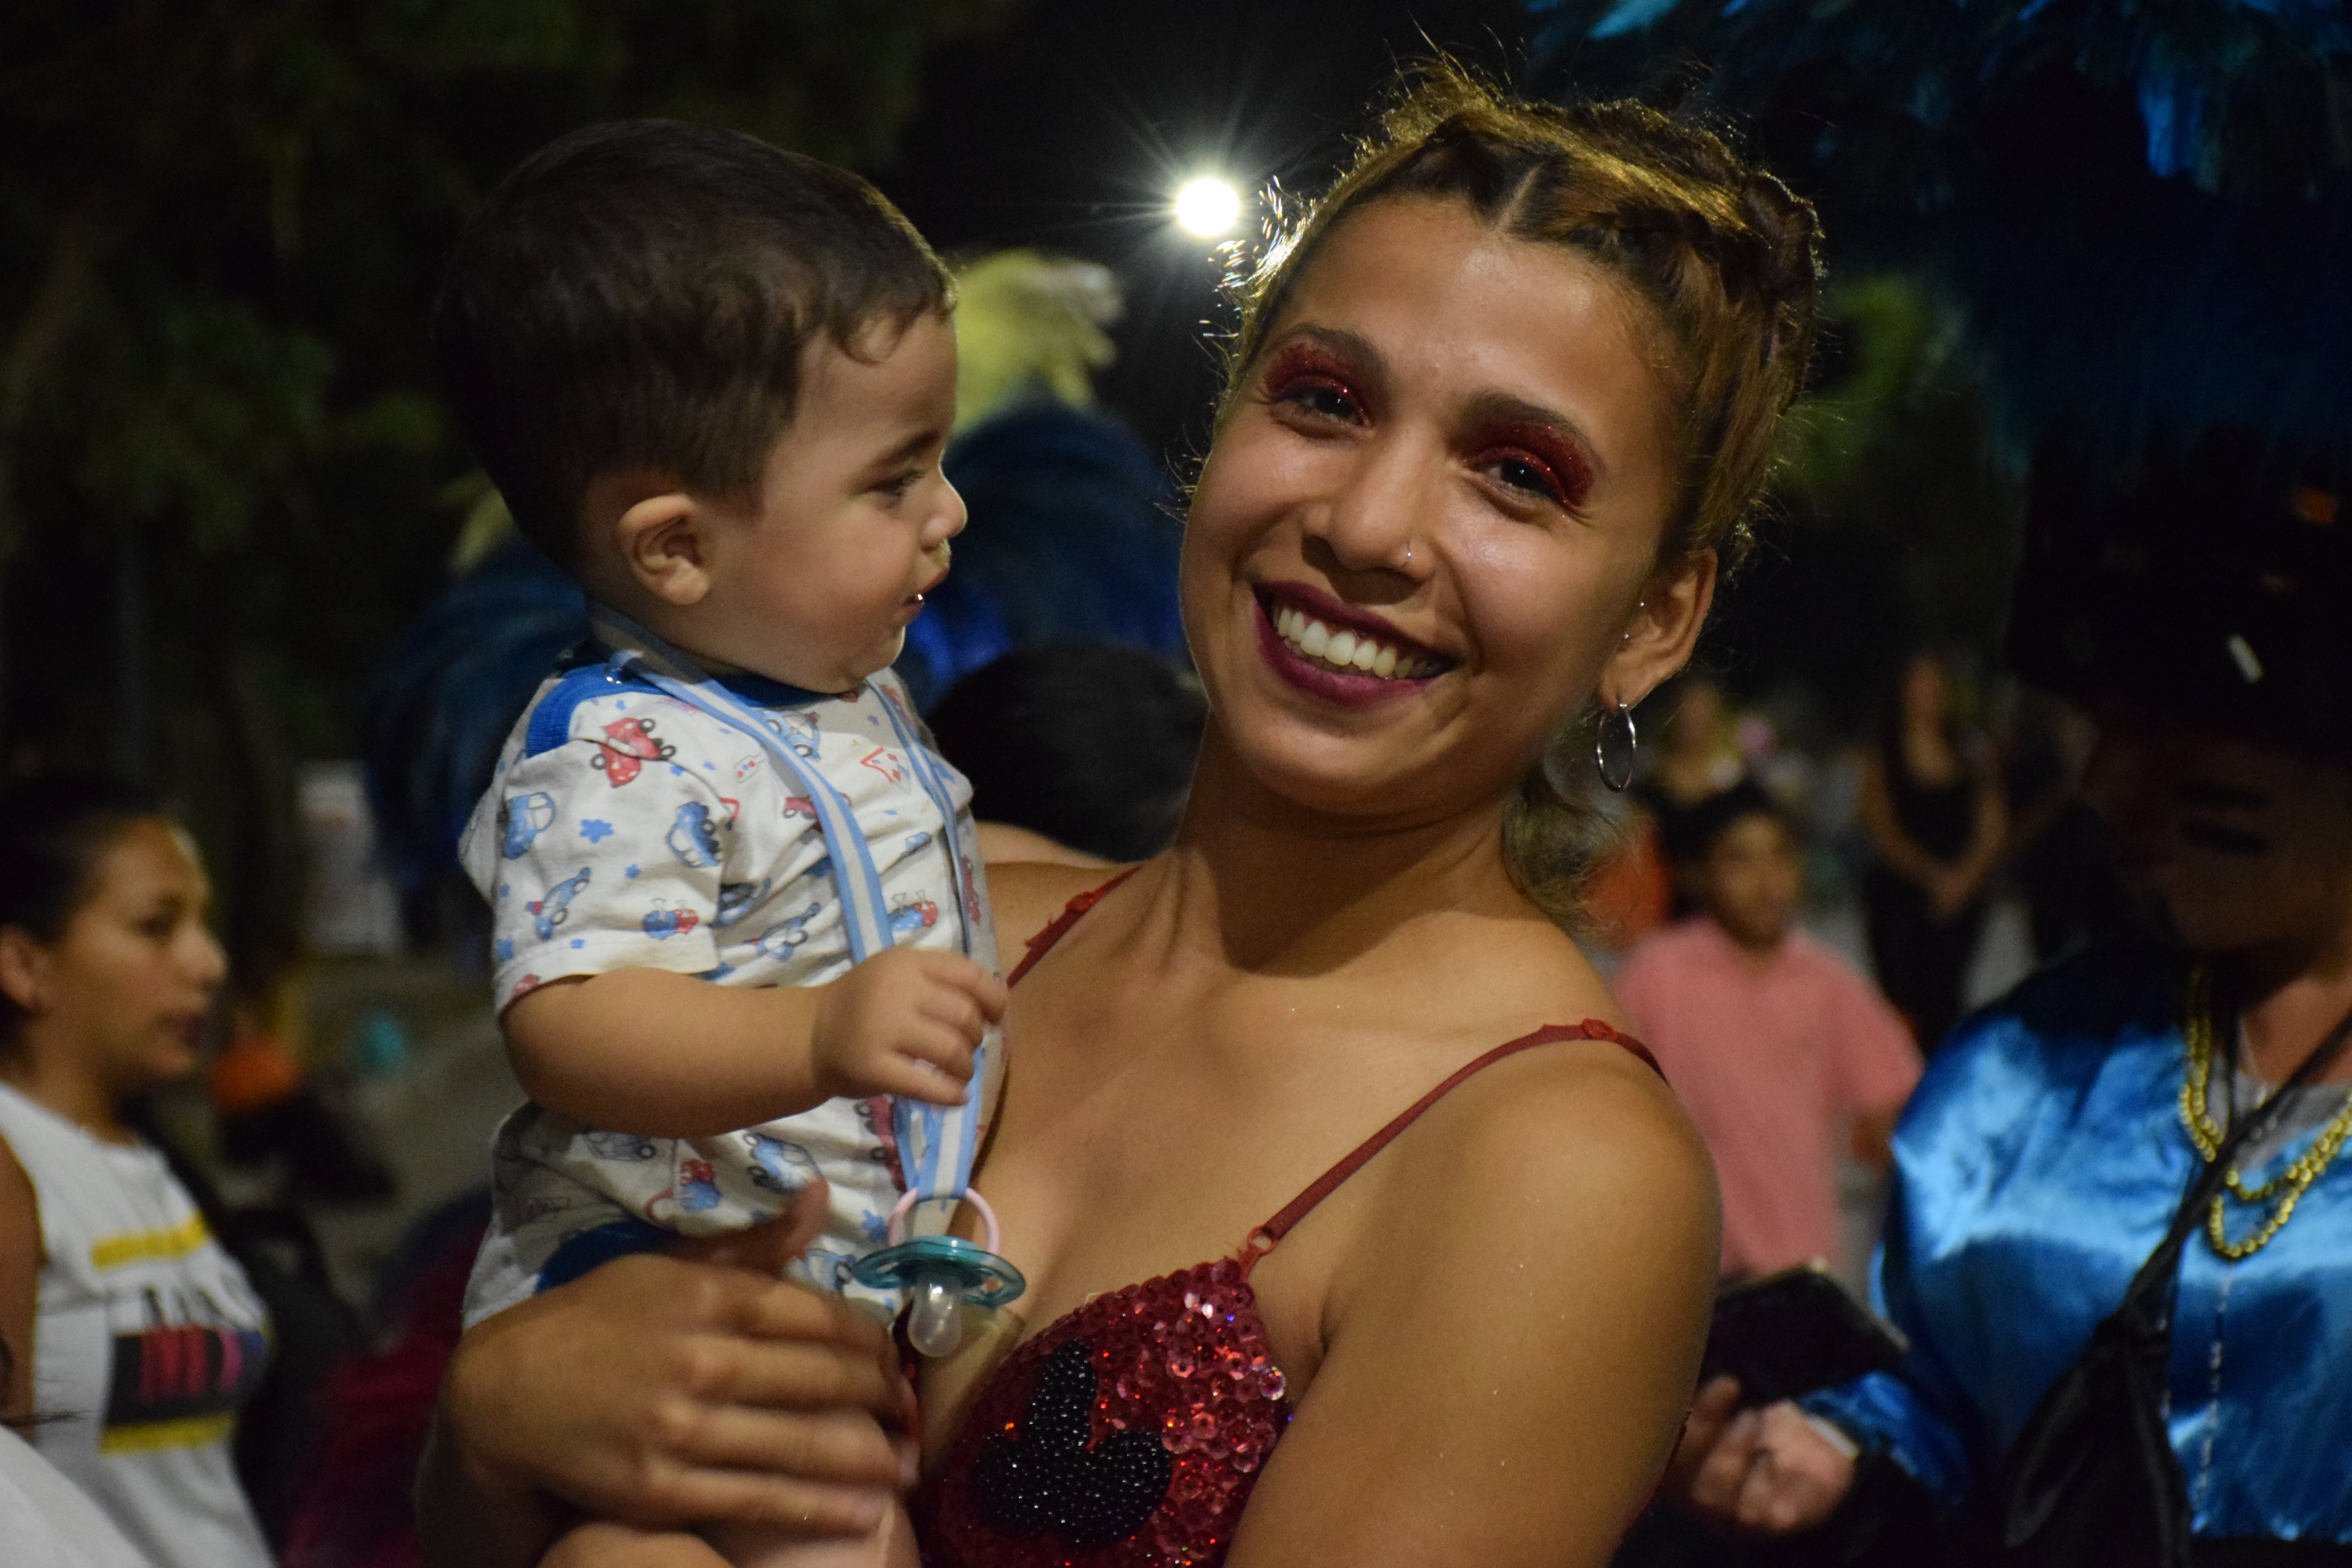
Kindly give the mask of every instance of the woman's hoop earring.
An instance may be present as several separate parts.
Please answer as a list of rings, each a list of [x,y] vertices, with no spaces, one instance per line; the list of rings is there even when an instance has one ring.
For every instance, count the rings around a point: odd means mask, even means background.
[[[1621,793],[1629,787],[1633,776],[1638,740],[1631,705],[1620,705],[1603,711],[1597,726],[1594,746],[1595,768],[1602,784],[1612,792]]]

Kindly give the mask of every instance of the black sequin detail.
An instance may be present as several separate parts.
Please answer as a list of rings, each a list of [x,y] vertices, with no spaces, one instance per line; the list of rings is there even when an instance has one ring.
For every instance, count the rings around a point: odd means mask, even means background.
[[[1168,1489],[1174,1463],[1157,1436],[1131,1430],[1117,1432],[1088,1447],[1098,1379],[1088,1342],[1075,1338],[1059,1348],[1044,1365],[1018,1436],[1000,1435],[985,1441],[973,1467],[973,1493],[982,1513],[1006,1535],[1027,1536],[1052,1531],[1072,1548],[1094,1548],[1131,1535],[1149,1520]]]

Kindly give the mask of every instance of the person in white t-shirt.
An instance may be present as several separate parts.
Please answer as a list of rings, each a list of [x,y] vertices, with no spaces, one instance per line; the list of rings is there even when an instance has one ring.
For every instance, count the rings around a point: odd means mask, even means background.
[[[125,1107],[140,1093],[192,1072],[226,965],[205,922],[210,890],[194,845],[181,828],[135,793],[101,780],[58,777],[15,786],[0,798],[0,1338],[31,1352],[16,1359],[0,1416],[38,1415],[30,1441],[156,1568],[261,1568],[271,1557],[235,1472],[231,1444],[238,1411],[259,1383],[270,1355],[268,1312],[159,1152],[125,1122]]]
[[[152,1568],[107,1516],[84,1493],[37,1453],[11,1422],[30,1427],[36,1423],[18,1415],[0,1423],[0,1524],[5,1524],[13,1568]],[[17,1360],[9,1344],[0,1340],[0,1386],[13,1386]],[[0,1290],[10,1283],[0,1279]]]

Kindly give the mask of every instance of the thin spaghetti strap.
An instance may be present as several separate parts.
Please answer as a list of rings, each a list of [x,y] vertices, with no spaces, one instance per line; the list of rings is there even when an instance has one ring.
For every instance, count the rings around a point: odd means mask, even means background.
[[[1083,915],[1103,898],[1134,875],[1142,868],[1139,865],[1128,868],[1108,881],[1072,898],[1060,914],[1043,929],[1026,941],[1024,956],[1007,978],[1007,987],[1017,984],[1060,941]]]
[[[1497,1061],[1535,1047],[1575,1039],[1606,1040],[1622,1047],[1664,1078],[1662,1070],[1648,1047],[1601,1020],[1588,1018],[1577,1026],[1550,1025],[1494,1048],[1453,1073],[1337,1163],[1276,1215],[1251,1233],[1244,1242],[1239,1260],[1245,1273],[1277,1245],[1310,1211],[1454,1088]]]

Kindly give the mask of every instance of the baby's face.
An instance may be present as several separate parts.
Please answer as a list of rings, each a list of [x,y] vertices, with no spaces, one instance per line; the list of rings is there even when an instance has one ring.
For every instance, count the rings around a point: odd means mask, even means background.
[[[845,353],[821,333],[804,353],[794,418],[771,456],[756,507],[725,512],[713,554],[710,592],[693,610],[692,651],[812,691],[844,692],[895,660],[923,595],[947,574],[949,540],[965,524],[966,510],[939,465],[953,420],[956,350],[951,323],[928,312],[894,337],[885,328],[859,345],[866,359]]]

